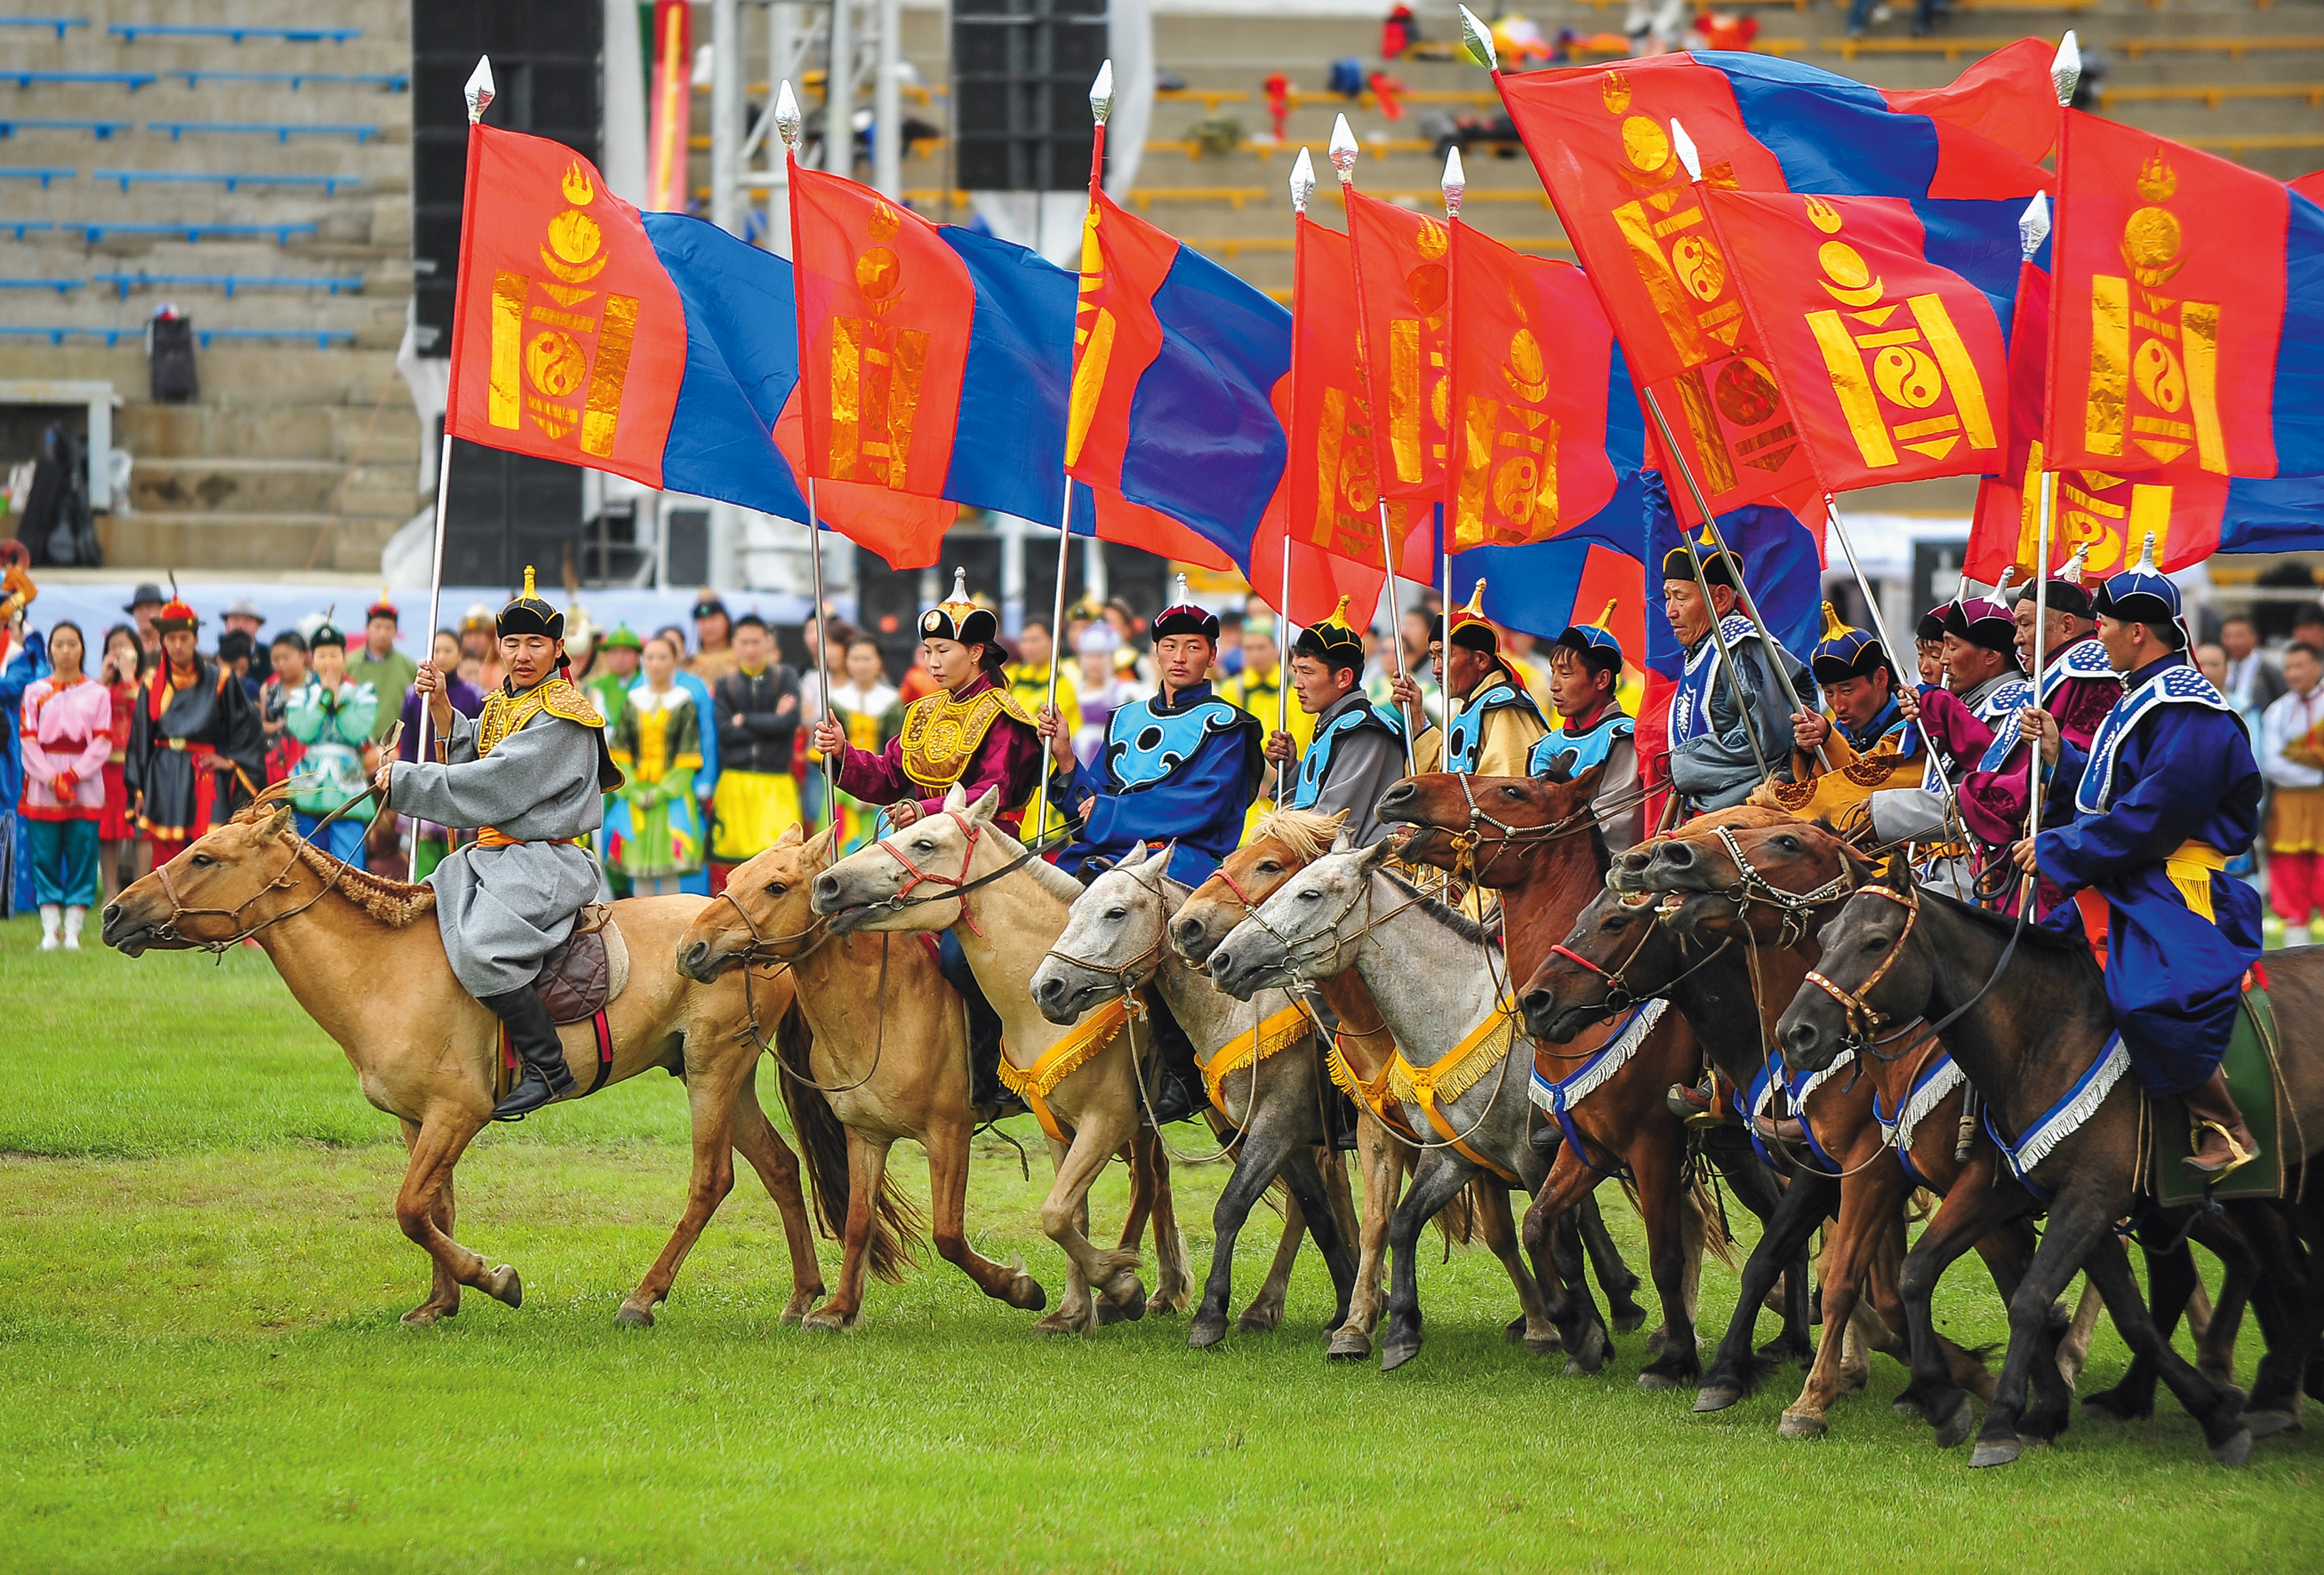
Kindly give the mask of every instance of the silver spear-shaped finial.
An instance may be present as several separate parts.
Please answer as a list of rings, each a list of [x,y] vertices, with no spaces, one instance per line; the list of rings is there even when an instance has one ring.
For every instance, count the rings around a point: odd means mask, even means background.
[[[2036,192],[2021,215],[2019,225],[2022,256],[2030,262],[2051,234],[2052,221],[2049,201],[2045,194]]]
[[[1328,157],[1342,186],[1350,185],[1360,152],[1360,146],[1345,115],[1342,113],[1336,117],[1328,146]]]
[[[1094,122],[1100,125],[1105,124],[1109,117],[1113,97],[1114,85],[1112,62],[1109,59],[1102,64],[1090,89],[1089,101]]]
[[[2082,73],[2083,64],[2076,31],[2070,29],[2065,33],[2051,66],[2051,77],[2061,106],[2070,105]]]
[[[1457,143],[1449,149],[1444,170],[1440,184],[1448,219],[1458,220],[1465,189],[1465,177],[1460,148]]]
[[[481,56],[464,89],[469,124],[478,124],[486,109],[496,97],[495,85],[488,56]]]
[[[1498,56],[1489,28],[1464,4],[1459,7],[1463,40],[1471,54],[1489,69],[1498,71]]]
[[[789,81],[785,79],[780,83],[775,112],[775,125],[783,144],[788,152],[796,156],[800,146],[803,130],[803,120],[797,97]]]
[[[1288,184],[1290,196],[1296,213],[1302,215],[1305,213],[1317,182],[1309,152],[1304,145],[1300,150],[1290,172]]]

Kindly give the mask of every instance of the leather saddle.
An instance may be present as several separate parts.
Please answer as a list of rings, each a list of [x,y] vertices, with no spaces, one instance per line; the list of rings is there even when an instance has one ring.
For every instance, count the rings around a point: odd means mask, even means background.
[[[592,903],[583,908],[568,938],[548,954],[532,985],[555,1023],[561,1025],[587,1020],[604,1009],[625,989],[631,971],[628,946],[613,917],[610,904]]]

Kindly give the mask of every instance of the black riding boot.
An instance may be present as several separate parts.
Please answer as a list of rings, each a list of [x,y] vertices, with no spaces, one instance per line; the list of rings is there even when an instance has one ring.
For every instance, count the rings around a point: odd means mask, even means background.
[[[981,1110],[1018,1103],[1001,1086],[998,1074],[1002,1045],[1002,1021],[978,982],[955,936],[947,929],[938,939],[939,972],[962,997],[967,1013],[973,1108]]]
[[[575,1084],[556,1027],[547,1009],[530,986],[482,999],[503,1021],[523,1068],[519,1082],[492,1112],[493,1120],[515,1121],[574,1089]]]
[[[1145,1036],[1154,1053],[1143,1073],[1153,1124],[1158,1127],[1191,1118],[1204,1109],[1209,1101],[1193,1044],[1157,990],[1148,988],[1140,990],[1148,1010]],[[1148,1113],[1141,1104],[1140,1118],[1144,1121]]]

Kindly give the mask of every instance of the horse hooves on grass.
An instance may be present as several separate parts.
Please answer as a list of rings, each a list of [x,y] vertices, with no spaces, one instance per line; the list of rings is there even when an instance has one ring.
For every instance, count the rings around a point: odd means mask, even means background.
[[[1682,1387],[1681,1380],[1673,1373],[1649,1368],[1641,1371],[1637,1380],[1637,1386],[1642,1390],[1651,1392],[1664,1392],[1675,1391]]]
[[[1227,1324],[1223,1319],[1205,1319],[1198,1317],[1191,1323],[1187,1343],[1190,1349],[1207,1349],[1222,1341],[1227,1332]]]
[[[843,1332],[853,1329],[859,1322],[859,1314],[854,1312],[835,1312],[826,1308],[817,1310],[807,1315],[801,1322],[801,1328],[824,1332]]]
[[[1764,1364],[1779,1366],[1796,1361],[1804,1364],[1812,1362],[1815,1353],[1812,1341],[1781,1335],[1758,1348],[1755,1355]]]
[[[456,1316],[457,1307],[447,1308],[429,1304],[412,1309],[402,1315],[401,1321],[404,1326],[413,1328],[433,1327],[440,1319]]]
[[[1522,1314],[1504,1326],[1504,1339],[1513,1343],[1520,1342],[1524,1340],[1527,1322],[1526,1318]]]
[[[2014,1437],[2009,1439],[1980,1440],[1972,1452],[1970,1465],[1974,1469],[2012,1464],[2020,1457],[2024,1441]]]
[[[2143,1406],[2135,1405],[2121,1395],[2117,1390],[2099,1391],[2083,1398],[2082,1406],[2085,1414],[2121,1423],[2149,1419],[2153,1414],[2151,1396]]]
[[[2267,1410],[2244,1413],[2243,1420],[2252,1439],[2256,1441],[2299,1430],[2301,1424],[2297,1416],[2288,1411]]]
[[[1342,1327],[1329,1341],[1326,1351],[1327,1359],[1335,1361],[1359,1361],[1368,1359],[1372,1352],[1370,1336],[1360,1331]]]
[[[1416,1340],[1405,1342],[1391,1341],[1382,1349],[1381,1372],[1386,1373],[1395,1370],[1417,1356],[1421,1349],[1421,1342]]]
[[[1739,1387],[1728,1385],[1704,1386],[1700,1389],[1693,1409],[1696,1414],[1711,1414],[1729,1408],[1738,1403],[1745,1395]]]
[[[616,1312],[614,1322],[618,1327],[651,1328],[655,1322],[654,1313],[649,1309],[636,1307],[625,1303]]]
[[[1957,1395],[1955,1405],[1950,1415],[1931,1418],[1938,1447],[1947,1450],[1957,1446],[1967,1440],[1975,1423],[1974,1413],[1968,1395],[1963,1393]]]
[[[1620,1333],[1635,1331],[1645,1324],[1647,1314],[1646,1309],[1635,1303],[1614,1307],[1611,1311],[1611,1325],[1614,1331]]]
[[[1015,1276],[1004,1296],[1005,1302],[1014,1309],[1041,1312],[1048,1303],[1046,1291],[1029,1274],[1020,1272]]]
[[[2241,1428],[2228,1439],[2210,1448],[2211,1456],[2220,1464],[2232,1468],[2244,1466],[2249,1459],[2254,1440],[2250,1429],[2246,1426]]]
[[[522,1299],[521,1277],[512,1266],[503,1264],[490,1271],[484,1287],[489,1294],[513,1309],[521,1307]]]
[[[1545,1335],[1525,1338],[1522,1342],[1528,1354],[1536,1356],[1548,1356],[1557,1354],[1563,1349],[1562,1340],[1554,1330]]]
[[[1779,1423],[1778,1433],[1780,1437],[1795,1440],[1811,1440],[1823,1437],[1828,1432],[1828,1422],[1822,1414],[1814,1413],[1785,1411]]]
[[[1262,1333],[1271,1331],[1279,1327],[1284,1309],[1279,1303],[1262,1304],[1255,1303],[1244,1312],[1237,1322],[1236,1328],[1244,1332]]]
[[[1132,1276],[1130,1292],[1119,1297],[1110,1294],[1097,1303],[1097,1324],[1102,1327],[1122,1322],[1138,1322],[1145,1316],[1149,1302],[1142,1285]]]

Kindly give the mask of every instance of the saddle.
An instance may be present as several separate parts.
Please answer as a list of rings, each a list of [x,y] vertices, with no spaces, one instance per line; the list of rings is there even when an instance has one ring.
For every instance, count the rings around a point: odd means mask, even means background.
[[[2292,1123],[2285,1119],[2288,1094],[2280,1064],[2280,1038],[2263,965],[2256,965],[2246,974],[2235,1027],[2221,1062],[2232,1096],[2261,1147],[2259,1156],[2208,1190],[2220,1200],[2274,1198],[2285,1195],[2287,1147],[2292,1140]],[[2144,1107],[2147,1173],[2141,1180],[2163,1207],[2201,1204],[2206,1193],[2205,1184],[2180,1163],[2192,1151],[2190,1123],[2180,1098],[2146,1098]]]
[[[591,1019],[622,993],[630,978],[630,956],[626,943],[613,918],[610,905],[594,902],[583,908],[568,938],[547,955],[532,986],[556,1024],[565,1025]]]

